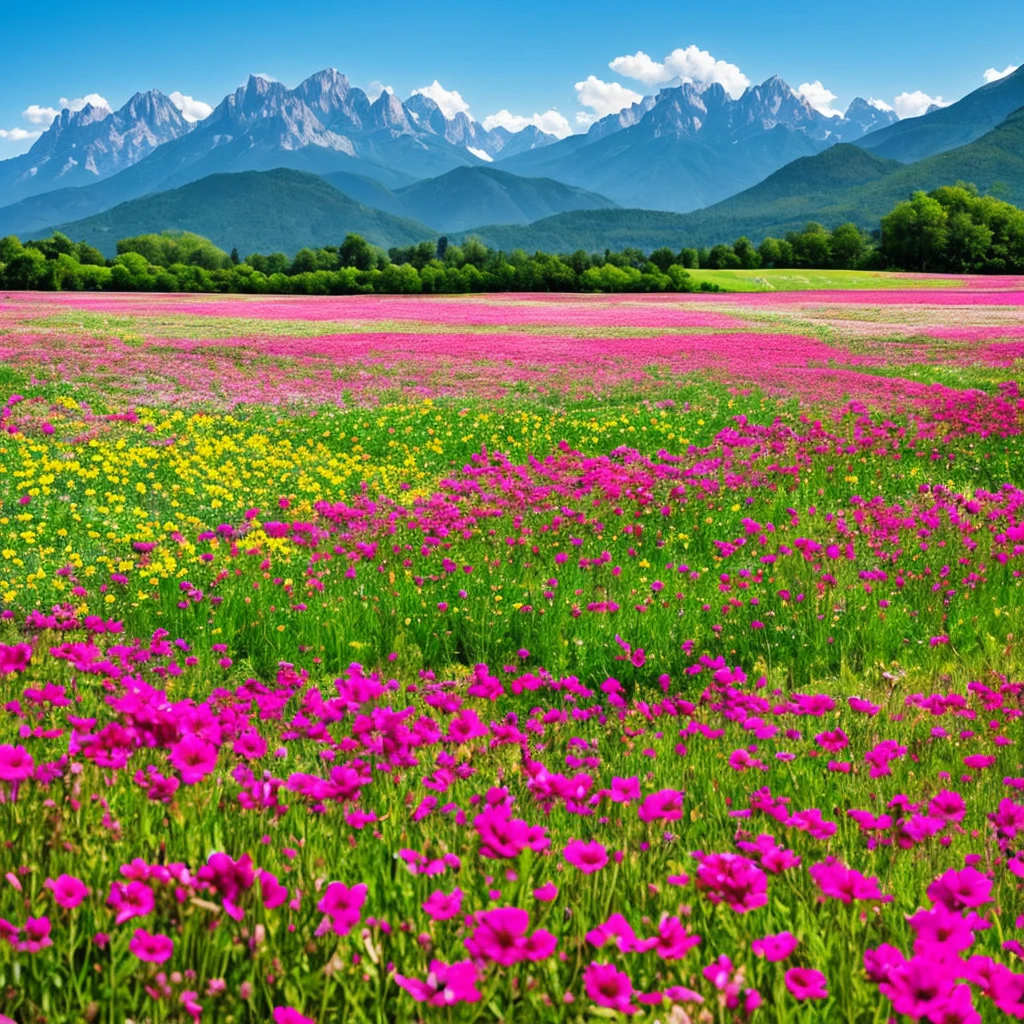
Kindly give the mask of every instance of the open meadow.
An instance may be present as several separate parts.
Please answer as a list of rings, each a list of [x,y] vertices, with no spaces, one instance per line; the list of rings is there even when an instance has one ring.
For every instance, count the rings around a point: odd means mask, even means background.
[[[266,297],[0,292],[0,1023],[249,1024],[594,1021],[976,1024],[1024,1017],[1024,394],[1024,278],[898,278],[833,291],[836,271],[793,284],[792,270],[743,294]]]

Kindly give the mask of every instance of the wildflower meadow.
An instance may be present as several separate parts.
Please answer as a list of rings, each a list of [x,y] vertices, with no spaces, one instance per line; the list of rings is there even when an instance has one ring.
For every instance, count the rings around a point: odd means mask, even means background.
[[[269,297],[0,292],[0,1023],[252,1024],[595,1021],[974,1024],[1024,1018],[1024,588],[1024,279],[906,278],[898,289],[754,294]]]

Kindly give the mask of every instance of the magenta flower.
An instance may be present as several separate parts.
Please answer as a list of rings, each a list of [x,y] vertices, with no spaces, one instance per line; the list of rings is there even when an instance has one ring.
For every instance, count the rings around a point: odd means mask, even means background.
[[[62,874],[56,879],[46,879],[44,887],[52,892],[55,902],[60,906],[66,909],[72,909],[80,904],[89,894],[89,888],[78,878],[67,874]]]
[[[540,928],[528,936],[529,914],[520,908],[497,908],[492,910],[479,912],[476,917],[477,923],[472,935],[465,940],[465,945],[475,957],[505,966],[525,960],[537,961],[545,959],[553,952],[557,944],[556,936]]]
[[[597,841],[585,842],[581,840],[572,840],[565,848],[563,854],[566,861],[585,874],[592,874],[600,870],[607,865],[609,859],[606,847]]]
[[[280,883],[276,875],[267,871],[261,871],[259,875],[260,890],[263,904],[266,909],[274,909],[284,903],[288,897],[288,888]]]
[[[558,895],[559,889],[554,883],[550,881],[533,890],[533,895],[536,900],[543,902],[550,902],[556,899]]]
[[[942,904],[950,910],[956,911],[979,907],[991,901],[992,880],[971,867],[967,867],[960,870],[950,869],[929,885],[927,895],[934,901]]]
[[[0,781],[5,781],[17,783],[31,777],[35,769],[34,760],[22,745],[14,746],[0,743]]]
[[[158,963],[164,963],[172,956],[174,947],[173,940],[167,936],[159,933],[152,934],[140,928],[135,930],[129,945],[130,952],[143,962]]]
[[[659,926],[658,935],[655,941],[654,950],[662,959],[670,961],[683,959],[687,953],[701,942],[701,937],[688,932],[678,917],[672,916],[663,919]]]
[[[756,956],[763,957],[770,962],[778,962],[789,957],[798,945],[798,941],[788,930],[777,934],[769,934],[760,939],[754,939],[750,946]]]
[[[189,734],[171,747],[170,762],[180,772],[182,780],[186,785],[194,785],[215,770],[217,761],[217,748],[211,744],[204,741],[195,735]]]
[[[644,822],[681,820],[683,811],[682,807],[685,792],[672,789],[664,789],[648,795],[643,801],[638,809],[638,817]]]
[[[828,999],[827,980],[823,973],[814,969],[797,967],[787,970],[784,978],[786,987],[797,1001]]]
[[[611,964],[599,964],[593,961],[584,971],[584,984],[587,995],[596,1005],[626,1014],[634,1014],[638,1008],[632,1004],[633,986],[629,977]]]
[[[615,803],[628,803],[640,799],[640,782],[637,776],[626,778],[613,776],[609,793],[609,798]]]
[[[305,1016],[296,1009],[289,1007],[275,1007],[273,1011],[273,1018],[274,1024],[317,1024],[314,1019]]]
[[[891,902],[892,896],[881,893],[877,877],[866,877],[856,870],[847,867],[836,859],[829,857],[823,862],[811,866],[808,870],[824,896],[838,899],[847,904],[854,900],[867,900],[883,902]]]
[[[115,881],[111,883],[110,895],[107,902],[116,912],[115,923],[119,925],[124,923],[134,917],[141,917],[146,916],[152,912],[155,904],[152,892],[148,885],[140,881],[133,881],[125,883]]]
[[[28,644],[21,643],[13,645],[0,644],[0,677],[23,671],[28,667],[32,654],[32,647]]]
[[[340,882],[330,882],[318,904],[318,910],[329,917],[335,934],[345,936],[360,919],[362,908],[366,900],[367,886],[361,883],[350,888]]]
[[[546,830],[541,826],[530,826],[523,820],[510,817],[507,808],[493,807],[474,817],[473,824],[479,835],[481,855],[491,859],[516,858],[527,846],[536,851],[544,850],[551,842],[546,836]]]
[[[879,984],[879,991],[892,1001],[895,1012],[920,1019],[942,1011],[953,991],[955,976],[953,972],[942,969],[940,964],[930,959],[916,956],[909,960],[893,966],[888,970],[886,979]]]
[[[475,1003],[483,997],[476,987],[479,972],[470,959],[448,965],[436,959],[431,961],[429,972],[425,980],[406,977],[400,974],[395,974],[395,982],[412,996],[417,1002],[426,1003],[431,1006],[442,1007],[465,1003]]]
[[[766,876],[752,860],[737,854],[729,853],[714,853],[702,857],[696,875],[696,886],[706,894],[712,903],[724,902],[737,913],[745,913],[765,905],[768,901]]]
[[[17,946],[18,950],[31,953],[37,953],[43,949],[53,945],[51,937],[50,939],[51,924],[47,916],[37,917],[27,917],[24,927],[24,937]]]
[[[434,891],[422,905],[422,909],[433,919],[439,921],[448,920],[458,915],[461,909],[463,894],[460,888],[455,888],[450,895],[440,890]]]

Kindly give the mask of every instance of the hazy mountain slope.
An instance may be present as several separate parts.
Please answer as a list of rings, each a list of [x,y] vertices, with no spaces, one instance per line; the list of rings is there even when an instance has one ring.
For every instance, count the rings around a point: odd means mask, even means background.
[[[907,166],[854,146],[835,146],[816,156],[794,161],[752,188],[708,208],[681,215],[629,209],[565,213],[522,227],[489,225],[470,231],[492,246],[507,249],[518,247],[564,252],[582,248],[589,251],[629,244],[649,249],[665,244],[675,248],[730,242],[743,234],[758,242],[768,235],[779,237],[814,220],[831,227],[849,220],[868,230],[877,228],[881,219],[895,204],[920,189],[928,190],[966,180],[985,192],[995,189],[1006,200],[1024,206],[1024,108],[977,141]]]
[[[372,243],[386,247],[409,244],[438,236],[428,226],[360,205],[317,176],[290,169],[211,176],[177,189],[135,199],[96,216],[58,226],[74,240],[84,239],[111,256],[119,238],[174,229],[199,233],[227,251],[236,246],[240,253],[282,251],[292,256],[298,249],[340,243],[348,232],[359,233]]]
[[[1010,114],[1024,105],[1024,66],[1011,75],[976,90],[950,106],[935,110],[922,116],[903,120],[863,138],[858,144],[884,157],[910,163],[962,146],[979,138],[1002,122]]]

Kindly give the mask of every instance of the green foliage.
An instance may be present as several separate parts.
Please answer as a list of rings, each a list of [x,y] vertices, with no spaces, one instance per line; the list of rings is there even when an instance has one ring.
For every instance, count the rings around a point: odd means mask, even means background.
[[[976,189],[961,184],[956,186],[939,188],[930,193],[917,192],[908,200],[897,205],[882,221],[881,253],[889,264],[911,270],[960,273],[1018,273],[1024,270],[1024,211],[993,197],[979,195]]]
[[[117,241],[117,254],[140,254],[152,265],[168,268],[175,264],[200,267],[209,270],[221,269],[231,265],[230,257],[206,238],[190,232],[168,231],[159,234],[148,234]]]
[[[338,246],[302,247],[291,259],[283,253],[251,253],[243,261],[189,231],[138,235],[117,242],[117,256],[107,264],[98,251],[61,233],[23,245],[15,236],[0,239],[0,287],[9,289],[219,292],[323,295],[372,293],[429,294],[491,292],[640,292],[718,290],[718,282],[695,279],[688,271],[861,270],[883,269],[964,273],[1024,273],[1024,211],[959,182],[900,202],[882,220],[878,246],[853,221],[829,229],[814,221],[780,239],[768,236],[756,248],[748,236],[707,248],[659,246],[649,253],[634,245],[592,253],[582,249],[560,255],[542,251],[498,250],[471,236],[458,244],[428,240],[383,250],[353,231]]]

